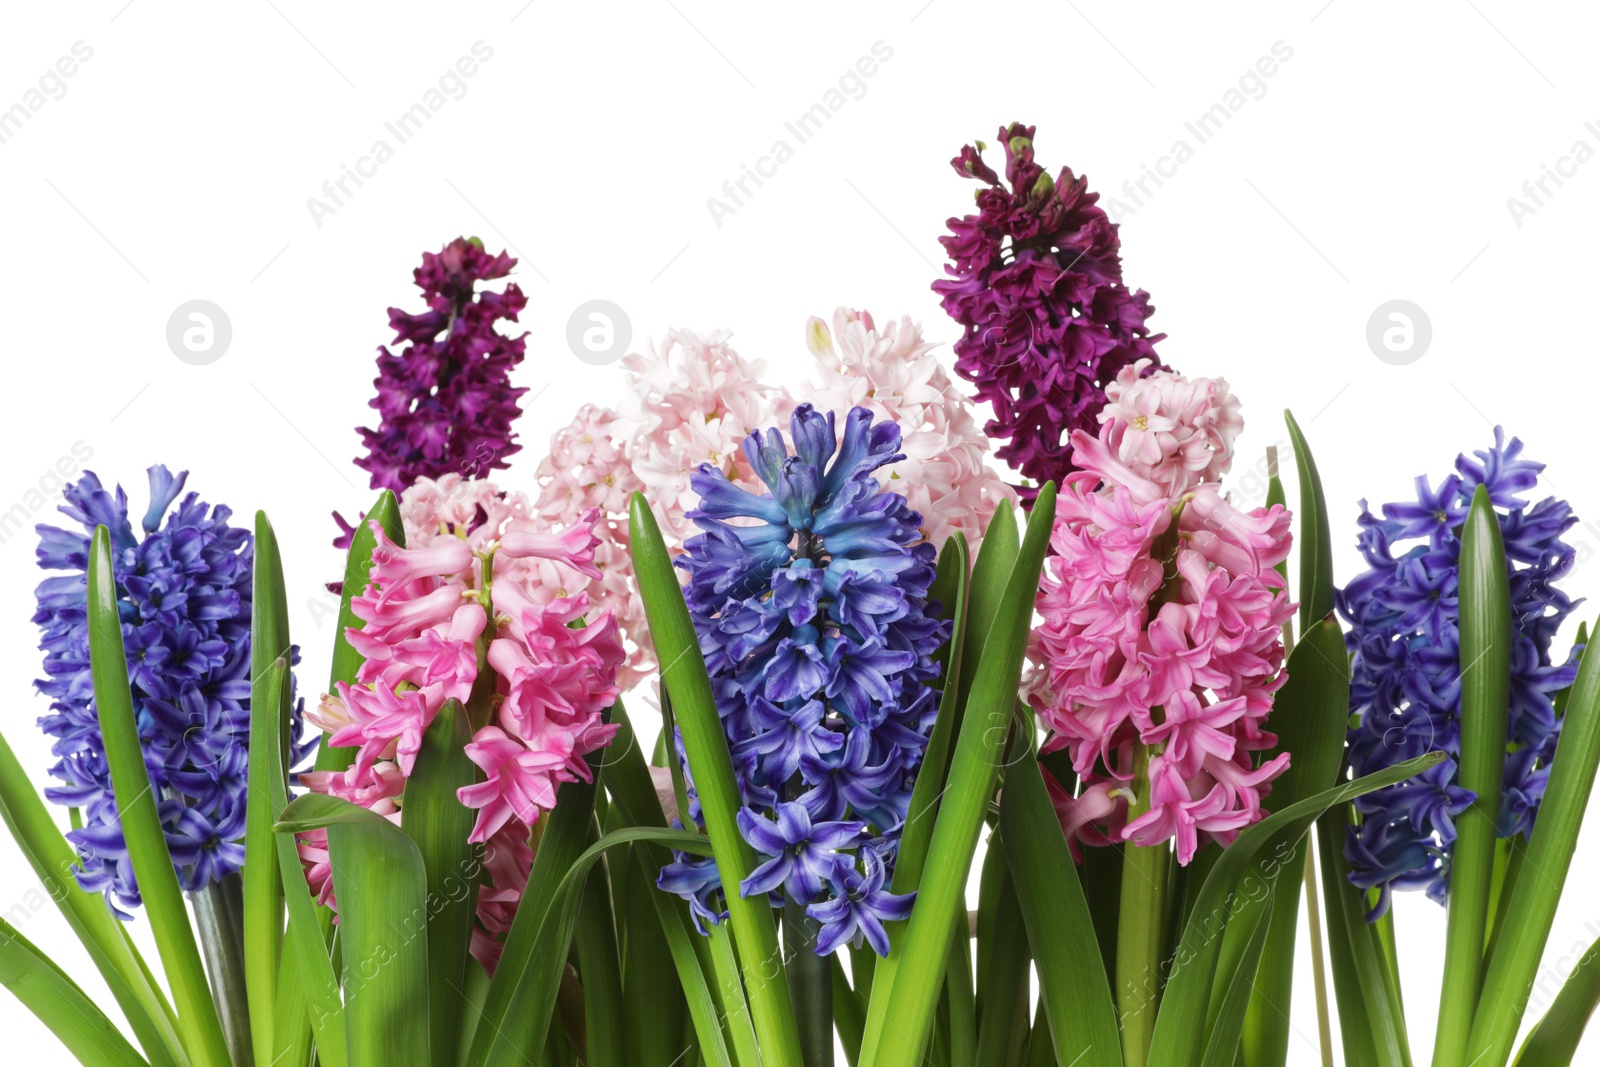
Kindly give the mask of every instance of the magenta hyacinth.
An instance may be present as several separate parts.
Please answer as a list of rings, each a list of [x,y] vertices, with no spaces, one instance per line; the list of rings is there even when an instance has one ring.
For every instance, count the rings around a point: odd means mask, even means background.
[[[998,131],[1006,155],[1005,182],[982,160],[983,142],[967,146],[951,161],[958,174],[985,183],[977,193],[978,213],[948,220],[950,234],[940,238],[952,262],[945,269],[952,277],[933,283],[946,312],[965,329],[955,347],[957,373],[977,386],[977,398],[992,405],[995,415],[984,430],[1001,443],[995,454],[1036,486],[1050,479],[1061,485],[1076,468],[1069,436],[1079,429],[1093,436],[1107,386],[1125,368],[1144,358],[1159,367],[1155,345],[1165,335],[1151,333],[1145,323],[1153,311],[1146,291],[1131,291],[1123,283],[1117,230],[1081,177],[1064,167],[1054,179],[1034,161],[1033,127],[1013,124]]]
[[[369,403],[381,416],[379,427],[358,429],[368,453],[354,461],[371,475],[370,487],[400,492],[420,477],[435,478],[454,473],[470,479],[507,466],[507,459],[521,449],[511,425],[520,414],[519,400],[527,389],[511,385],[510,373],[524,359],[525,335],[507,336],[496,328],[502,320],[515,323],[527,300],[515,282],[498,292],[481,289],[480,284],[506,277],[518,261],[504,253],[489,255],[477,238],[457,238],[437,253],[424,253],[422,266],[414,272],[415,283],[425,294],[428,310],[415,314],[391,307],[388,312],[398,348],[380,347],[375,398]]]

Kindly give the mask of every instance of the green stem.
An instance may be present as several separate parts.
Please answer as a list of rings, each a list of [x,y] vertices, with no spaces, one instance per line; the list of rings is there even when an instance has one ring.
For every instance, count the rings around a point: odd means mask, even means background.
[[[799,1031],[804,1067],[833,1067],[833,975],[831,957],[815,952],[821,924],[806,914],[805,907],[785,894],[782,930],[787,979]]]
[[[245,978],[243,935],[243,888],[241,874],[235,873],[189,894],[200,942],[225,1038],[235,1067],[247,1067],[254,1062]]]
[[[1317,882],[1315,854],[1310,847],[1311,835],[1309,830],[1306,839],[1306,858],[1303,870],[1303,877],[1317,1012],[1321,1067],[1334,1067],[1334,1061],[1326,974],[1325,969],[1319,888]]]
[[[1169,852],[1165,846],[1141,847],[1129,843],[1124,846],[1124,862],[1117,936],[1116,997],[1126,1067],[1147,1067],[1160,991],[1161,946],[1166,910]],[[1149,809],[1149,786],[1146,773],[1149,751],[1142,746],[1134,751],[1134,777],[1137,798],[1128,811],[1130,822]]]

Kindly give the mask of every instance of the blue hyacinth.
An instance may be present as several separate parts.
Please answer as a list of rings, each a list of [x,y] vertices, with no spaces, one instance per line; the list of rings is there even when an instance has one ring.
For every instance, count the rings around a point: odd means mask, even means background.
[[[1508,743],[1499,820],[1499,836],[1530,835],[1546,785],[1561,726],[1552,698],[1576,676],[1576,652],[1561,666],[1551,663],[1551,640],[1576,603],[1552,585],[1573,565],[1575,550],[1560,538],[1576,521],[1568,504],[1550,497],[1530,506],[1522,496],[1535,487],[1543,465],[1522,458],[1522,443],[1496,428],[1494,448],[1458,457],[1455,471],[1434,489],[1423,476],[1416,479],[1417,500],[1383,505],[1381,520],[1371,514],[1363,500],[1358,547],[1370,568],[1339,592],[1338,608],[1353,626],[1346,640],[1353,655],[1351,699],[1355,722],[1348,735],[1350,765],[1358,777],[1435,749],[1452,757],[1418,776],[1356,800],[1361,826],[1352,828],[1345,849],[1354,885],[1380,890],[1372,918],[1385,912],[1393,889],[1423,889],[1440,904],[1446,901],[1456,818],[1477,798],[1458,784],[1455,758],[1460,755],[1458,582],[1461,530],[1477,486],[1486,485],[1500,523],[1508,565],[1516,642],[1512,651]]]
[[[743,451],[770,492],[758,496],[732,484],[719,469],[704,464],[690,479],[701,506],[689,514],[703,532],[689,539],[678,562],[690,575],[686,593],[731,749],[742,800],[738,826],[761,862],[740,887],[743,895],[767,894],[777,907],[787,894],[820,924],[819,955],[863,938],[882,955],[889,949],[882,922],[906,918],[913,898],[885,889],[914,781],[938,707],[936,654],[951,632],[928,601],[936,554],[903,496],[883,489],[873,472],[902,458],[900,428],[857,407],[846,416],[842,440],[836,439],[834,418],[803,404],[791,417],[792,456],[777,428],[749,435]],[[661,887],[689,898],[697,922],[720,921],[720,884],[713,861],[682,855],[662,873]],[[690,780],[690,816],[700,819]]]
[[[61,784],[45,790],[50,801],[80,809],[83,826],[67,834],[80,856],[75,878],[85,890],[103,893],[114,912],[140,905],[140,895],[123,839],[93,698],[87,623],[87,567],[90,537],[98,524],[108,528],[134,706],[145,757],[174,864],[184,888],[192,892],[237,871],[243,864],[249,707],[252,538],[247,530],[229,526],[230,508],[208,506],[192,492],[176,504],[188,472],[174,476],[160,465],[149,469],[150,500],[139,537],[131,525],[125,491],[108,492],[92,472],[66,488],[60,511],[81,525],[81,531],[38,525],[40,568],[64,573],[46,578],[36,589],[46,677],[35,684],[51,700],[50,713],[38,719],[58,758],[50,772]],[[300,706],[292,711],[296,760],[302,756]]]

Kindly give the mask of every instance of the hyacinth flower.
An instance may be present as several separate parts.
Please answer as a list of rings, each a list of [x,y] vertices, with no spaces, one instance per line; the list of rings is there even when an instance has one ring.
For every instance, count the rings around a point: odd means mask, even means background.
[[[924,536],[938,548],[958,530],[976,547],[997,506],[1016,494],[988,464],[989,441],[978,424],[972,400],[957,388],[917,324],[907,316],[878,325],[869,311],[840,307],[832,315],[832,327],[816,316],[806,323],[806,342],[818,365],[812,383],[802,391],[805,401],[818,409],[842,414],[858,406],[867,408],[877,420],[892,421],[901,428],[903,460],[878,469],[879,481],[907,498],[909,506],[922,516]],[[799,402],[786,394],[773,405],[780,421],[790,415]]]
[[[1265,817],[1262,802],[1291,757],[1285,752],[1257,762],[1277,741],[1264,726],[1284,677],[1281,628],[1295,610],[1275,568],[1290,552],[1290,516],[1281,505],[1244,511],[1231,506],[1217,482],[1232,462],[1233,440],[1241,428],[1237,403],[1221,379],[1188,379],[1139,363],[1127,366],[1110,386],[1097,437],[1076,429],[1072,436],[1075,467],[1057,501],[1057,519],[1036,605],[1042,620],[1032,638],[1029,698],[1049,736],[1042,750],[1067,752],[1079,783],[1075,794],[1051,776],[1046,782],[1073,849],[1125,842],[1122,914],[1162,914],[1170,840],[1178,865],[1187,866],[1207,840],[1226,845],[1244,828]],[[1142,993],[1160,967],[1160,933],[1146,931],[1145,950],[1119,943],[1116,988],[1130,1062],[1143,1062],[1153,1018]]]
[[[348,769],[301,774],[303,786],[358,804],[401,825],[407,780],[416,768],[424,734],[448,700],[462,702],[473,734],[464,752],[481,773],[479,781],[458,790],[459,802],[478,813],[468,841],[484,846],[485,883],[479,889],[470,951],[493,974],[534,862],[529,833],[543,814],[555,806],[561,784],[593,777],[585,756],[607,745],[617,729],[603,719],[619,692],[616,677],[624,655],[615,620],[606,612],[593,613],[586,593],[566,594],[553,586],[550,568],[598,579],[594,563],[596,511],[564,530],[552,530],[532,515],[524,497],[500,493],[492,483],[450,477],[413,486],[402,508],[409,548],[396,547],[376,523],[370,585],[350,603],[363,626],[345,631],[349,645],[364,657],[355,684],[340,683],[306,718],[329,733],[331,746],[356,750]],[[324,830],[305,835],[300,849],[308,880],[322,902],[338,907]]]
[[[950,234],[940,238],[950,260],[947,278],[933,283],[945,310],[964,330],[955,347],[957,373],[975,385],[977,398],[995,411],[984,430],[1001,443],[995,454],[1036,486],[1049,479],[1061,484],[1077,468],[1071,436],[1079,430],[1093,437],[1108,385],[1127,367],[1139,363],[1152,370],[1159,364],[1154,347],[1165,335],[1151,334],[1146,322],[1153,311],[1146,291],[1131,291],[1123,282],[1118,232],[1083,179],[1064,167],[1054,179],[1034,159],[1034,127],[1012,124],[997,133],[1005,154],[1005,181],[982,159],[985,144],[967,145],[951,162],[958,175],[984,183],[976,195],[978,213],[948,220]]]
[[[621,679],[625,691],[647,676],[653,662],[628,550],[627,499],[638,490],[653,502],[669,544],[680,545],[696,531],[687,514],[697,502],[690,475],[702,464],[712,464],[735,482],[756,479],[741,448],[745,438],[758,428],[787,420],[803,398],[817,409],[839,418],[858,405],[901,426],[903,460],[878,469],[879,481],[904,496],[922,518],[924,535],[937,547],[958,530],[976,546],[997,505],[1016,495],[986,463],[990,443],[977,424],[972,400],[957,389],[918,326],[907,317],[878,326],[869,312],[839,307],[832,317],[832,330],[818,317],[807,321],[804,338],[817,366],[813,380],[794,395],[765,381],[763,363],[744,359],[731,345],[725,331],[702,335],[679,328],[641,355],[627,356],[625,399],[616,411],[586,403],[569,424],[556,432],[536,472],[539,486],[532,506],[546,523],[569,524],[590,507],[602,514],[595,560],[604,578],[577,581],[596,605],[613,611],[630,651]]]
[[[1418,476],[1415,500],[1384,504],[1379,518],[1362,501],[1358,547],[1369,568],[1338,592],[1338,608],[1352,626],[1346,640],[1352,656],[1352,725],[1348,739],[1348,762],[1359,776],[1429,750],[1444,750],[1452,758],[1423,774],[1357,800],[1360,825],[1351,828],[1344,849],[1352,884],[1377,893],[1369,917],[1375,920],[1388,909],[1393,890],[1421,890],[1442,905],[1448,897],[1455,819],[1478,798],[1456,781],[1460,748],[1460,609],[1458,589],[1463,527],[1477,486],[1486,486],[1500,526],[1508,567],[1515,646],[1512,650],[1507,748],[1497,830],[1500,838],[1531,837],[1562,728],[1553,697],[1572,684],[1577,672],[1576,652],[1564,663],[1552,662],[1551,640],[1577,603],[1554,585],[1572,568],[1576,552],[1561,536],[1578,521],[1567,504],[1550,496],[1530,505],[1525,495],[1536,488],[1543,465],[1524,458],[1522,442],[1496,429],[1493,447],[1456,458],[1455,470],[1435,486]]]
[[[524,359],[525,335],[507,336],[498,329],[500,322],[516,322],[527,300],[515,282],[496,292],[479,286],[506,277],[518,262],[507,254],[489,255],[478,238],[457,238],[437,253],[425,253],[413,279],[425,296],[427,311],[414,313],[391,307],[388,314],[396,348],[380,346],[375,396],[369,403],[381,416],[377,428],[358,428],[366,453],[354,462],[369,473],[371,488],[401,492],[420,478],[436,478],[452,473],[469,479],[507,466],[508,458],[520,450],[512,425],[521,412],[519,399],[527,389],[511,385],[510,374]],[[344,533],[335,545],[348,548],[351,525],[334,513]]]
[[[142,902],[122,834],[94,700],[90,673],[86,573],[90,536],[98,524],[111,531],[116,582],[133,697],[146,764],[159,797],[162,826],[183,888],[195,894],[234,878],[242,864],[248,754],[252,537],[248,530],[230,525],[231,509],[206,505],[193,491],[181,497],[187,476],[159,465],[149,468],[150,502],[136,533],[122,487],[110,493],[92,471],[65,489],[60,511],[82,527],[76,530],[39,525],[38,564],[44,570],[66,572],[46,578],[36,590],[46,677],[35,684],[52,702],[38,724],[54,740],[51,774],[60,783],[45,790],[48,799],[79,811],[82,824],[67,835],[79,854],[74,876],[84,890],[101,893],[119,918]],[[294,710],[295,758],[301,757],[299,707]]]
[[[815,953],[826,956],[848,942],[865,942],[881,955],[889,950],[883,922],[906,917],[912,897],[884,891],[911,790],[937,707],[935,652],[950,634],[926,598],[934,575],[934,548],[920,534],[921,519],[900,495],[882,488],[873,471],[902,459],[899,427],[852,408],[838,436],[835,417],[801,404],[790,419],[793,454],[777,429],[749,435],[743,452],[767,491],[758,495],[706,464],[691,479],[701,501],[691,515],[703,532],[689,539],[678,562],[689,578],[685,591],[733,756],[742,804],[737,825],[761,861],[741,886],[742,896],[769,896],[775,907],[789,903],[815,922]],[[688,897],[699,921],[720,921],[720,887],[712,861],[681,858],[662,872],[661,887]],[[687,765],[691,817],[699,814]]]

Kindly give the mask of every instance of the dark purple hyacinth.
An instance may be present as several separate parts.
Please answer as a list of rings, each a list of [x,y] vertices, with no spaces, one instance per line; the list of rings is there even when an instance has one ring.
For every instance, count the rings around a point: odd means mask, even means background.
[[[210,507],[191,492],[179,499],[188,472],[175,475],[159,465],[149,469],[150,504],[136,535],[121,486],[111,494],[92,472],[66,488],[60,511],[76,523],[76,530],[39,525],[38,566],[59,573],[46,578],[35,591],[46,677],[35,684],[52,702],[38,725],[54,739],[51,775],[61,783],[45,790],[48,799],[81,810],[83,825],[66,835],[78,852],[77,882],[86,890],[103,893],[117,915],[140,902],[106,762],[90,672],[86,573],[90,535],[98,524],[108,528],[133,700],[146,765],[158,795],[158,809],[179,879],[192,892],[237,871],[243,863],[251,677],[250,629],[253,544],[250,532],[230,525],[228,507]],[[309,750],[299,744],[302,711],[297,701],[292,712],[296,762]]]
[[[1050,479],[1060,485],[1073,469],[1069,436],[1074,428],[1095,435],[1107,385],[1125,367],[1144,357],[1152,360],[1152,370],[1162,366],[1153,346],[1165,335],[1151,335],[1145,323],[1153,311],[1146,291],[1131,291],[1123,284],[1117,231],[1085,181],[1064,166],[1055,180],[1034,161],[1033,127],[1014,124],[998,131],[1006,155],[1005,182],[982,160],[983,143],[965,146],[952,163],[958,174],[985,183],[977,194],[978,213],[948,220],[950,234],[940,238],[951,261],[946,270],[952,277],[932,284],[948,314],[965,329],[955,348],[957,373],[975,384],[978,398],[992,405],[995,416],[984,429],[1001,443],[995,453],[1036,486]]]
[[[369,404],[381,414],[380,427],[358,429],[368,453],[354,461],[371,475],[370,487],[401,492],[420,477],[437,478],[450,472],[473,478],[507,466],[507,459],[520,450],[511,427],[520,413],[519,399],[527,389],[510,385],[511,371],[523,360],[526,335],[506,336],[496,328],[501,321],[516,322],[527,300],[515,282],[498,292],[478,288],[480,284],[506,277],[518,261],[504,253],[489,256],[478,239],[457,238],[436,254],[427,252],[413,277],[426,296],[427,310],[416,315],[391,306],[389,313],[396,348],[380,347],[375,397]]]

